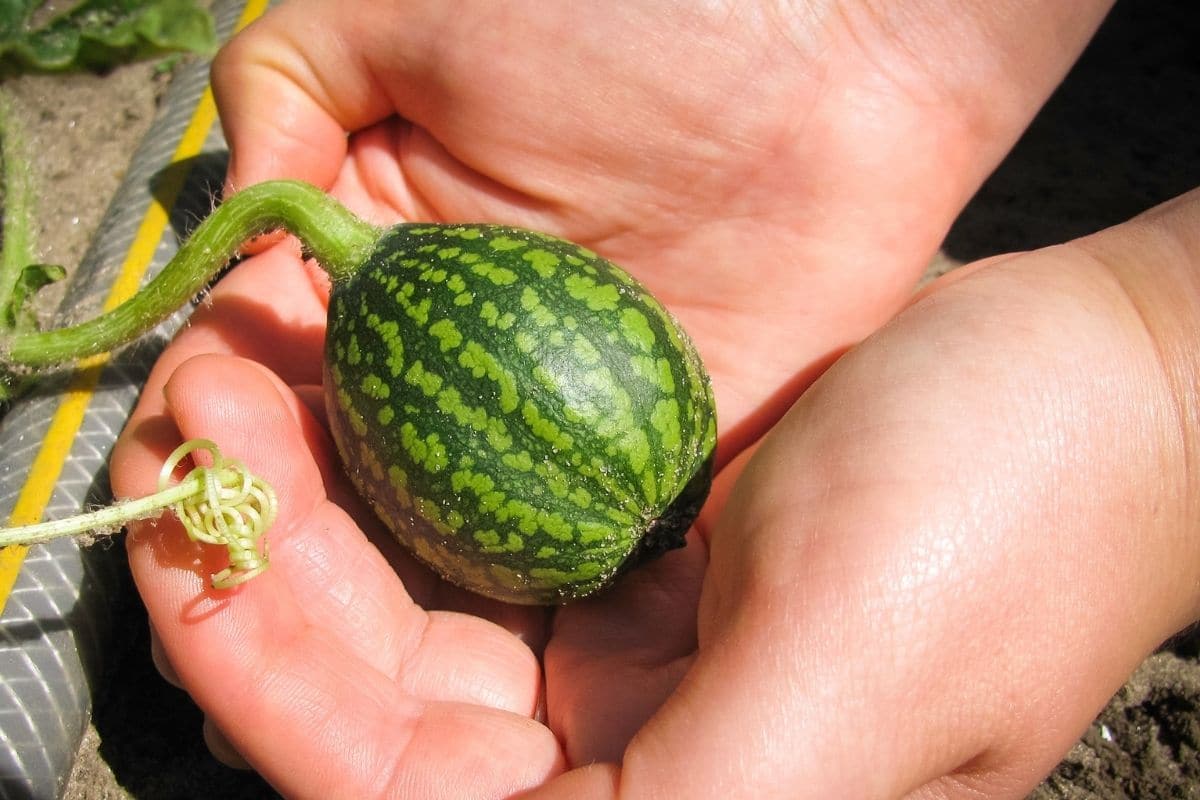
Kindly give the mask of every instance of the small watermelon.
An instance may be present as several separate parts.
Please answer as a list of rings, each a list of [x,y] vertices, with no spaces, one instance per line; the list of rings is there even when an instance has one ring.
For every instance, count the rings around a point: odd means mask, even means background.
[[[711,383],[691,342],[669,313],[630,274],[583,248],[555,237],[505,226],[405,224],[387,230],[356,274],[335,281],[330,299],[325,364],[326,401],[333,436],[355,486],[410,552],[450,582],[504,602],[555,605],[592,594],[628,567],[682,543],[710,488],[716,423]]]

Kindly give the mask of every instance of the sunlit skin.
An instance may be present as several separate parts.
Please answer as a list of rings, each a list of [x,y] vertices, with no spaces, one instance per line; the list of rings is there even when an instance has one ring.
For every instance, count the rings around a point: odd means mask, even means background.
[[[1144,654],[1197,616],[1194,356],[1200,289],[1200,197],[1193,196],[1079,243],[976,265],[912,297],[913,283],[962,204],[1011,144],[1098,24],[1107,4],[998,3],[853,5],[653,4],[521,8],[519,4],[359,3],[353,16],[342,5],[294,0],[272,12],[221,54],[213,78],[232,149],[231,188],[278,176],[313,180],[371,219],[483,220],[532,226],[577,240],[629,268],[675,311],[709,363],[721,418],[721,473],[688,547],[628,576],[605,595],[553,612],[495,605],[441,584],[394,546],[342,478],[324,425],[319,382],[326,287],[286,241],[229,273],[160,361],[112,460],[118,495],[150,492],[164,456],[185,437],[209,437],[275,486],[280,503],[268,572],[230,594],[206,588],[223,555],[202,555],[169,520],[132,529],[130,560],[157,635],[159,667],[206,711],[210,746],[221,759],[247,762],[289,797],[567,797],[1022,797],[1057,761]]]

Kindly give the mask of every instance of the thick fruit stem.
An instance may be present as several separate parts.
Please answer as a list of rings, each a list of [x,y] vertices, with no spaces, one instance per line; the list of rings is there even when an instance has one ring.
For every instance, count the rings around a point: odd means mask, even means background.
[[[231,588],[254,577],[269,567],[266,544],[261,538],[275,519],[277,505],[276,496],[269,485],[249,472],[240,461],[224,458],[215,444],[209,440],[193,439],[179,446],[166,461],[160,473],[157,493],[71,518],[11,528],[0,529],[0,546],[37,544],[64,536],[74,536],[116,531],[127,522],[156,517],[167,508],[172,509],[192,540],[225,547],[229,553],[230,565],[212,576],[214,588]],[[172,474],[179,463],[197,450],[208,452],[213,464],[208,467],[196,465],[178,485],[171,485]]]
[[[203,289],[250,238],[281,227],[299,238],[307,251],[337,281],[350,277],[370,254],[383,231],[363,221],[318,188],[298,181],[269,181],[246,188],[226,200],[192,234],[165,268],[131,299],[111,311],[82,324],[46,332],[21,334],[0,340],[0,361],[14,367],[36,368],[60,364],[115,349],[146,332],[180,308]]]

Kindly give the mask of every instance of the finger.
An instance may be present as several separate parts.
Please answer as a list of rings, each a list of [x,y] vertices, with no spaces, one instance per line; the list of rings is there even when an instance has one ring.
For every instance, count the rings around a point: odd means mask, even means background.
[[[225,765],[235,769],[250,769],[249,765],[229,742],[214,724],[206,717],[203,726],[202,733],[206,745],[215,759]],[[183,684],[165,652],[161,640],[151,626],[150,633],[150,647],[152,661],[163,679],[177,688],[183,689]]]
[[[550,725],[564,742],[569,763],[619,762],[631,739],[677,687],[694,660],[696,648],[697,608],[707,565],[711,531],[751,451],[746,451],[716,476],[709,496],[683,549],[670,552],[652,563],[640,565],[619,579],[613,587],[594,597],[559,609],[555,616],[552,640],[545,653],[546,685]]]
[[[233,746],[210,718],[206,717],[202,727],[202,732],[205,743],[210,752],[216,760],[228,767],[240,770],[247,770],[252,769],[250,765]]]
[[[452,11],[440,3],[364,3],[350,16],[331,3],[299,1],[276,7],[225,46],[214,63],[213,86],[231,153],[226,189],[230,192],[267,179],[289,178],[307,181],[331,192],[364,217],[384,225],[400,219],[440,219],[450,214],[459,219],[491,219],[540,227],[527,195],[481,175],[497,137],[507,139],[510,149],[500,157],[503,163],[519,160],[530,144],[523,123],[496,118],[489,105],[500,93],[478,88],[479,61],[452,66],[449,59],[488,51],[506,39],[484,16],[497,11],[488,7]],[[515,79],[508,83],[526,94],[545,92],[541,83]],[[455,50],[438,46],[438,38],[471,37]],[[452,27],[464,14],[475,18],[470,31],[458,33]],[[458,140],[452,153],[442,144],[447,135]],[[532,99],[531,106],[545,105],[547,101]],[[539,50],[531,42],[527,52]]]
[[[575,115],[544,115],[540,109],[579,101],[577,88],[540,77],[561,71],[563,61],[596,61],[596,69],[621,66],[626,76],[645,76],[602,45],[562,34],[562,23],[573,23],[585,30],[590,21],[557,20],[558,12],[517,20],[512,9],[487,3],[453,6],[429,2],[360,4],[353,15],[331,3],[297,0],[274,8],[224,47],[213,65],[213,87],[232,155],[226,183],[231,190],[272,178],[299,178],[329,190],[341,176],[344,186],[336,193],[373,219],[370,204],[360,208],[356,200],[382,193],[391,196],[387,207],[407,216],[437,217],[444,213],[557,229],[537,221],[544,218],[538,197],[552,205],[562,199],[565,181],[534,162],[573,163],[562,152],[575,146],[580,134],[592,136],[594,125],[580,126]],[[513,31],[520,30],[522,53],[498,71],[491,53],[511,45]],[[373,154],[387,154],[386,177],[376,175]],[[357,161],[346,176],[343,165],[352,150]],[[568,44],[584,48],[581,53],[562,54]],[[344,190],[348,185],[368,190],[364,193]]]
[[[528,719],[538,705],[539,674],[527,647],[491,623],[455,614],[427,614],[412,603],[388,566],[342,513],[322,499],[320,480],[296,415],[308,413],[258,366],[234,358],[195,357],[179,367],[165,388],[167,405],[182,436],[216,436],[231,455],[238,455],[273,484],[280,500],[279,520],[272,532],[271,569],[235,591],[222,595],[207,587],[202,576],[217,565],[181,539],[177,526],[164,519],[155,530],[135,529],[130,538],[131,566],[151,616],[183,684],[234,746],[272,782],[303,795],[368,797],[383,793],[391,780],[429,788],[445,781],[445,774],[461,775],[465,794],[532,785],[559,768],[558,747],[548,732]],[[152,441],[126,445],[114,462],[114,482],[124,492],[146,480],[136,469],[139,458],[154,466]],[[230,385],[216,397],[197,390],[216,368]],[[519,748],[522,757],[508,764],[493,758],[506,747]]]
[[[574,765],[605,761],[618,761],[634,734],[666,700],[690,666],[696,650],[696,612],[708,549],[695,529],[689,533],[686,547],[668,553],[652,563],[639,565],[600,594],[557,610],[551,639],[545,653],[547,703],[549,724],[565,743],[568,760]]]
[[[307,181],[329,189],[345,158],[347,133],[367,126],[394,113],[387,93],[375,82],[373,60],[383,43],[403,54],[405,31],[418,20],[406,20],[388,4],[369,4],[374,13],[347,14],[334,4],[301,1],[280,5],[267,13],[224,47],[213,63],[212,84],[231,151],[228,184],[234,190],[266,179],[288,177]]]
[[[176,369],[161,391],[162,415],[135,414],[131,430],[123,437],[113,458],[114,489],[121,494],[140,495],[152,493],[164,454],[183,438],[207,437],[218,441],[227,456],[244,459],[250,469],[274,488],[278,501],[279,517],[268,538],[277,548],[273,561],[287,552],[288,533],[309,523],[314,517],[334,517],[336,513],[325,500],[322,472],[316,461],[331,461],[323,431],[304,406],[258,364],[224,356],[205,355],[191,357]],[[145,578],[203,591],[206,576],[220,566],[226,554],[190,543],[178,535],[179,525],[169,515],[156,523],[155,530],[136,529],[131,537],[131,552],[140,555],[150,550],[167,570],[155,570]],[[171,633],[156,621],[156,632],[169,642]],[[213,592],[212,598],[219,601],[226,596]],[[354,642],[356,632],[346,639]]]
[[[160,638],[151,625],[150,630],[150,649],[152,662],[165,681],[177,688],[182,688],[182,684],[177,672],[172,664],[164,649]]]

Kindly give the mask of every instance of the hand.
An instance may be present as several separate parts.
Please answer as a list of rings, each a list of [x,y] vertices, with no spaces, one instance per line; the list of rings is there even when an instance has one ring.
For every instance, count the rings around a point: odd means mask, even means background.
[[[700,602],[698,650],[677,690],[633,739],[620,766],[600,765],[571,772],[530,798],[640,797],[1022,798],[1049,772],[1142,659],[1200,615],[1200,569],[1196,561],[1198,404],[1196,342],[1200,330],[1200,194],[1198,190],[1126,224],[1063,247],[998,259],[950,275],[821,377],[752,455],[707,536],[710,558]]]
[[[586,5],[474,2],[362,2],[349,14],[343,4],[318,0],[293,0],[264,17],[218,56],[213,82],[232,153],[231,188],[278,177],[309,179],[382,223],[402,218],[504,222],[542,229],[587,245],[632,271],[673,310],[696,341],[714,380],[721,422],[721,463],[761,435],[832,358],[877,327],[902,305],[958,211],[1000,159],[1066,70],[1110,3],[1102,0],[1067,7],[1045,2],[891,4],[891,17],[865,2],[810,9],[767,1],[720,4],[656,2]]]
[[[467,68],[472,53],[496,53],[495,21],[461,12],[441,23],[383,25],[378,6],[349,21],[297,2],[289,4],[223,56],[216,78],[234,154],[232,185],[283,175],[315,179],[380,221],[397,217],[479,218],[533,225],[581,240],[629,267],[671,305],[698,341],[716,381],[727,458],[757,436],[831,357],[891,314],[961,202],[1004,150],[1073,55],[1071,46],[1048,48],[1037,65],[992,50],[980,65],[954,63],[962,48],[928,48],[919,65],[902,36],[868,14],[787,27],[786,48],[765,45],[770,19],[747,40],[696,17],[670,60],[653,48],[631,50],[698,78],[656,93],[628,52],[616,59],[611,44],[630,37],[591,38],[597,25],[579,25],[571,56],[555,55],[597,86],[618,86],[623,97],[585,106],[591,125],[568,100],[591,85],[563,75],[553,91],[536,80],[545,49],[529,46],[484,74]],[[312,402],[324,316],[320,286],[296,280],[294,257],[277,248],[234,271],[159,365],[113,463],[117,493],[143,493],[166,452],[183,436],[212,435],[278,486],[287,512],[271,536],[273,570],[226,600],[202,590],[192,550],[166,524],[130,537],[134,571],[172,668],[235,748],[286,793],[360,797],[399,791],[491,796],[540,783],[568,765],[619,758],[636,765],[646,751],[631,736],[688,675],[677,697],[686,696],[697,675],[696,613],[707,556],[704,536],[693,533],[693,546],[635,574],[603,598],[559,612],[548,630],[539,614],[474,601],[431,581],[384,542],[381,559],[354,524],[379,532],[339,480]],[[452,53],[419,45],[417,30],[458,43],[447,26],[472,22],[480,45]],[[1080,46],[1098,16],[1075,11],[1053,29],[1063,40]],[[728,108],[745,83],[717,79],[752,72],[763,83],[763,105]],[[985,11],[952,19],[969,32],[997,35]],[[701,527],[719,544],[713,523],[734,473],[730,470]],[[550,730],[535,724],[544,640],[545,707]],[[298,49],[281,38],[301,16],[309,34]],[[354,34],[361,56],[343,61],[335,49]],[[517,89],[536,93],[529,105],[501,101]],[[986,100],[969,101],[973,79],[987,84]],[[556,120],[526,109],[575,108]],[[383,30],[404,38],[403,47],[384,48]],[[718,131],[736,131],[714,152],[709,139]],[[714,107],[728,112],[718,129],[709,122]],[[741,57],[715,67],[714,53]],[[748,279],[744,264],[765,265]]]

